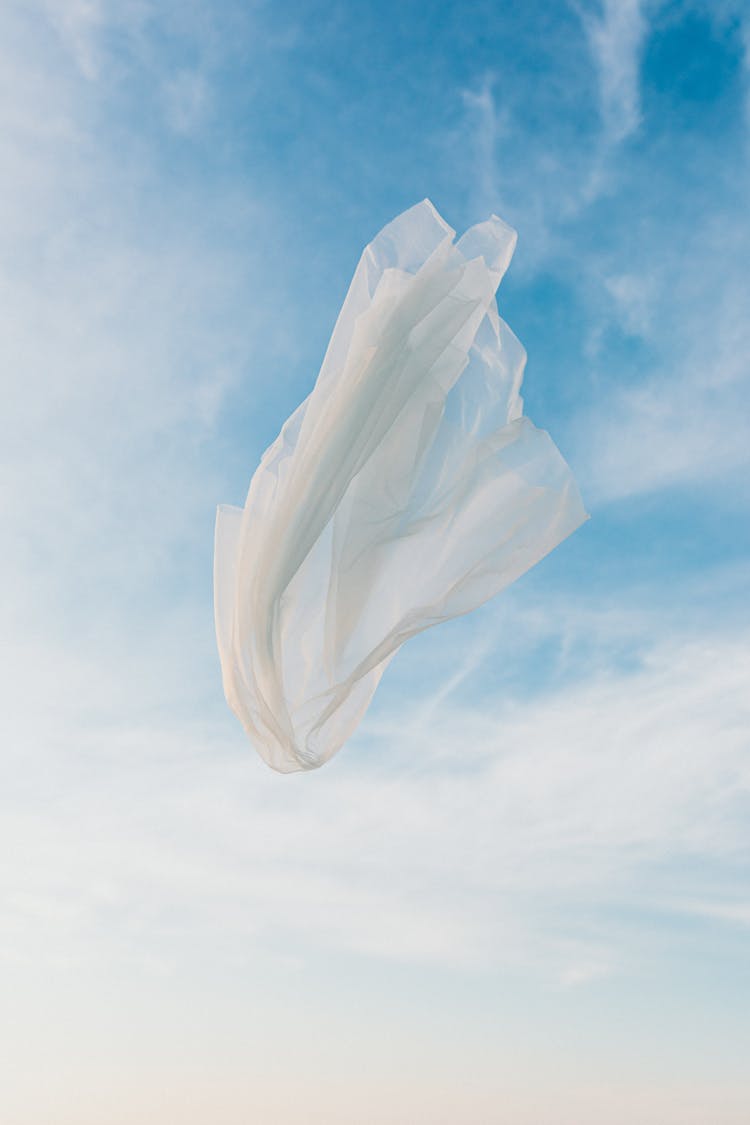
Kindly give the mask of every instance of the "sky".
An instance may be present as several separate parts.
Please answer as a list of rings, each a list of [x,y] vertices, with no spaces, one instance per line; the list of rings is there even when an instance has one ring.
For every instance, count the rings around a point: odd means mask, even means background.
[[[750,6],[746,0],[450,0],[446,3],[223,0],[6,0],[0,11],[0,315],[3,697],[0,738],[0,1119],[16,1125],[318,1125],[745,1125],[750,1118],[750,531],[750,317]],[[575,473],[592,519],[525,577],[482,610],[409,641],[389,668],[363,724],[334,761],[312,774],[276,775],[260,760],[223,700],[213,632],[212,560],[215,505],[242,502],[260,455],[311,387],[361,248],[396,214],[427,196],[457,232],[495,212],[519,230],[518,250],[499,292],[500,310],[530,354],[523,393],[528,415],[553,436]]]

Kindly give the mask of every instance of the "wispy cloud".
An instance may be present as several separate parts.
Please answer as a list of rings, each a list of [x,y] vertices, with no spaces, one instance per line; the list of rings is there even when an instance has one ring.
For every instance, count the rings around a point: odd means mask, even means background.
[[[719,177],[681,146],[673,150],[674,164],[658,160],[657,120],[632,148],[622,143],[642,129],[641,66],[658,4],[602,2],[573,5],[579,39],[585,42],[583,57],[575,56],[575,36],[570,36],[558,128],[539,137],[524,125],[524,109],[505,85],[486,77],[463,99],[473,136],[475,185],[485,211],[492,202],[519,229],[519,248],[510,283],[552,275],[573,303],[572,323],[580,326],[583,353],[560,358],[576,396],[570,449],[588,498],[594,504],[676,488],[719,487],[729,479],[744,478],[749,458],[744,423],[749,385],[746,263],[749,231],[744,203],[736,194],[749,177],[742,151],[727,138],[725,172]],[[579,121],[575,141],[568,137],[564,93],[569,86],[586,93],[580,74],[589,65],[598,91],[600,128]],[[715,24],[700,24],[706,35],[729,36],[739,13],[731,6],[712,11]],[[670,34],[689,14],[678,7],[671,10]],[[668,89],[672,78],[667,74],[651,81]],[[731,494],[736,501],[745,491],[734,483]],[[576,340],[573,331],[565,337],[566,347]],[[534,370],[534,340],[528,345]]]
[[[750,233],[744,214],[729,207],[718,217],[716,204],[687,231],[678,231],[649,252],[631,252],[628,260],[639,262],[637,274],[605,274],[602,287],[612,301],[609,309],[591,317],[596,332],[616,332],[620,338],[639,337],[645,346],[646,361],[633,363],[631,378],[613,387],[604,374],[605,393],[595,396],[592,408],[581,411],[578,429],[582,465],[592,500],[604,500],[699,484],[712,488],[732,477],[731,497],[738,502],[747,495],[740,481],[750,456],[744,425],[750,382],[750,333],[745,312],[750,293],[745,262]],[[607,362],[596,343],[589,358],[595,374]]]
[[[601,118],[607,141],[611,144],[618,144],[636,131],[640,122],[640,67],[641,55],[648,27],[643,0],[602,0],[599,10],[576,5],[586,33],[598,75]]]
[[[142,720],[127,719],[127,697],[150,667],[123,690],[130,674],[113,665],[104,677],[84,660],[79,677],[106,703],[105,719],[59,723],[53,703],[49,730],[60,729],[40,758],[29,761],[23,747],[6,762],[3,864],[5,957],[49,958],[39,916],[56,912],[54,956],[82,957],[105,915],[115,919],[116,957],[150,957],[169,970],[174,934],[185,951],[206,940],[201,915],[223,932],[226,956],[242,959],[250,948],[302,957],[336,949],[370,957],[453,965],[521,964],[570,986],[595,979],[635,955],[630,931],[618,929],[617,914],[683,918],[687,908],[729,926],[745,917],[736,911],[736,865],[748,863],[750,787],[748,760],[748,637],[740,631],[641,645],[641,654],[629,670],[609,668],[590,680],[525,700],[516,694],[468,707],[440,687],[418,707],[379,709],[334,768],[290,782],[265,770],[229,720],[166,724],[142,705],[148,694],[138,688]],[[154,667],[169,660],[191,680],[177,639],[153,653]],[[15,840],[28,839],[22,871],[13,860]],[[69,678],[59,691],[60,702],[81,696]],[[40,824],[37,809],[54,795],[54,808]],[[29,688],[21,681],[14,691],[20,702]],[[596,628],[590,615],[578,629]]]
[[[522,229],[526,241],[524,256],[537,268],[562,250],[560,227],[582,216],[602,195],[612,191],[618,178],[611,167],[618,145],[637,130],[640,122],[640,62],[649,27],[642,0],[603,0],[593,6],[575,2],[570,5],[577,16],[577,34],[565,27],[565,64],[556,59],[557,73],[541,51],[535,58],[539,67],[548,67],[541,88],[549,87],[535,113],[553,117],[557,126],[539,137],[534,124],[536,117],[514,94],[512,80],[504,71],[488,72],[461,94],[472,141],[472,194],[476,212],[503,209],[508,218]],[[579,119],[574,130],[566,115],[567,106],[576,104],[573,90],[587,97],[586,62],[594,70],[601,127],[596,135],[584,135]],[[586,48],[582,58],[578,41],[585,37]],[[559,70],[567,72],[562,82]]]
[[[343,766],[302,781],[277,780],[250,764],[252,753],[221,708],[209,616],[208,543],[214,498],[221,493],[204,441],[243,360],[239,341],[255,331],[245,311],[254,274],[242,273],[229,238],[192,235],[184,223],[171,231],[168,206],[131,210],[128,201],[136,185],[151,176],[148,159],[130,171],[87,130],[87,102],[52,47],[46,75],[20,74],[37,112],[5,135],[14,272],[3,277],[9,371],[15,375],[6,400],[6,462],[22,485],[5,497],[15,537],[5,565],[13,564],[17,642],[7,674],[16,705],[4,715],[8,745],[8,855],[38,821],[42,788],[29,784],[30,800],[18,799],[29,760],[60,800],[53,818],[36,832],[23,874],[12,861],[4,870],[12,916],[9,955],[24,956],[42,911],[61,917],[72,955],[85,946],[103,911],[121,918],[115,928],[124,947],[131,941],[169,960],[162,935],[193,932],[193,902],[210,899],[240,943],[297,948],[302,917],[306,941],[379,957],[421,958],[449,964],[535,958],[567,985],[593,977],[618,960],[617,937],[573,920],[603,904],[657,902],[664,888],[656,870],[674,854],[700,854],[721,866],[742,847],[744,637],[720,634],[653,644],[642,621],[635,669],[612,667],[575,688],[554,687],[529,700],[509,690],[505,704],[460,705],[479,665],[493,663],[489,641],[466,655],[438,689],[402,710],[374,713]],[[649,332],[648,302],[629,276],[606,270],[610,295],[634,330]],[[488,79],[467,105],[480,116],[482,151],[490,169],[504,122]],[[612,618],[578,608],[557,647],[575,646],[582,630],[612,634]],[[622,480],[634,481],[618,459],[629,446],[604,443],[615,468],[603,474],[610,497]],[[206,588],[198,600],[184,600],[188,553]],[[256,339],[268,334],[273,291],[258,299]],[[203,699],[211,669],[214,704],[199,721],[194,700]],[[24,212],[30,178],[42,204],[32,218]],[[557,912],[557,938],[546,941],[545,918]],[[731,358],[741,339],[722,334]],[[102,847],[91,851],[86,836],[95,829]],[[26,457],[30,438],[38,439],[38,456]]]
[[[0,279],[4,380],[2,505],[10,536],[2,567],[16,590],[12,618],[26,618],[26,632],[41,628],[68,635],[73,605],[86,605],[76,616],[79,631],[108,619],[114,630],[153,601],[167,573],[172,574],[165,600],[174,605],[210,563],[190,552],[191,544],[209,541],[222,467],[214,467],[209,443],[228,397],[236,392],[252,351],[258,364],[276,348],[284,324],[273,312],[282,280],[264,254],[264,234],[274,207],[251,193],[208,187],[198,174],[185,181],[161,168],[161,146],[170,142],[169,129],[155,119],[151,137],[120,123],[115,140],[101,125],[101,97],[92,98],[89,81],[98,81],[112,98],[124,72],[139,68],[126,39],[118,65],[93,76],[70,66],[70,43],[120,42],[110,32],[127,13],[99,4],[53,10],[65,26],[65,38],[41,18],[37,26],[15,5],[3,13],[9,79],[15,94],[0,107],[3,188]],[[192,131],[208,95],[201,84],[186,91],[182,65],[165,58],[160,76],[176,97],[168,108],[171,129]],[[127,6],[133,21],[146,16],[142,5]],[[183,562],[175,569],[173,551],[182,542]]]
[[[494,90],[496,80],[493,75],[487,73],[475,89],[462,90],[462,97],[467,114],[472,123],[472,141],[473,145],[472,164],[476,172],[476,180],[472,187],[476,207],[480,211],[496,213],[502,209],[502,182],[498,168],[498,147],[503,136],[508,134],[508,112],[497,105]]]

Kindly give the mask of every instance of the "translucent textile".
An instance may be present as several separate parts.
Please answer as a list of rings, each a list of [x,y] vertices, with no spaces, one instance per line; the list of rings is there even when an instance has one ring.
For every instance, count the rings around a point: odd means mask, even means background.
[[[318,767],[338,751],[363,717],[386,666],[404,642],[419,631],[474,609],[522,575],[587,518],[571,471],[548,435],[523,417],[520,393],[525,351],[498,314],[494,294],[514,252],[516,233],[495,216],[469,229],[459,240],[427,199],[390,222],[363,252],[338,319],[313,391],[286,422],[252,478],[244,509],[222,505],[217,512],[214,572],[216,629],[226,698],[264,760],[277,771],[288,772]]]

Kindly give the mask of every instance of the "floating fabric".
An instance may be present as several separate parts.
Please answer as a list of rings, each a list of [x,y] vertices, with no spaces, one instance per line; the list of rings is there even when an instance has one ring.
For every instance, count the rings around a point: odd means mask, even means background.
[[[318,767],[339,750],[364,715],[386,666],[409,636],[475,608],[522,575],[587,518],[572,473],[548,435],[523,417],[520,393],[525,351],[498,314],[494,295],[514,251],[516,233],[495,216],[471,228],[459,240],[427,199],[387,225],[361,256],[312,392],[287,421],[252,478],[244,509],[221,505],[217,513],[214,572],[216,629],[226,698],[264,760],[281,773]]]

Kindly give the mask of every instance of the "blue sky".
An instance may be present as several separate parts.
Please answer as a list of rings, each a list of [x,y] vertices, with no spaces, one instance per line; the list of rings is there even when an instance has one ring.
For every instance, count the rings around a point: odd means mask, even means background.
[[[285,1125],[376,1123],[744,1125],[750,1117],[750,887],[750,623],[748,609],[750,338],[750,7],[739,0],[304,4],[129,0],[10,0],[1,12],[0,172],[3,513],[3,702],[0,768],[0,1116],[19,1125],[159,1122]],[[409,643],[389,669],[361,729],[332,764],[311,775],[277,777],[256,756],[222,699],[210,601],[214,506],[242,501],[259,456],[311,385],[360,251],[388,219],[427,195],[457,231],[495,211],[519,230],[518,250],[498,296],[502,313],[530,353],[523,395],[531,418],[550,431],[574,469],[593,519],[497,602]]]

